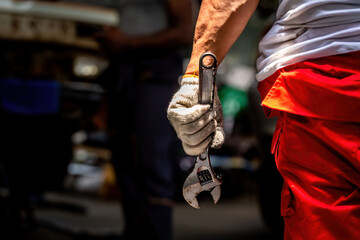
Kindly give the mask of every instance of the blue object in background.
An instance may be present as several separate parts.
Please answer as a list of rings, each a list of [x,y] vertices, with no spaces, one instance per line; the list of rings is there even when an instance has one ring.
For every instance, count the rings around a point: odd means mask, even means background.
[[[5,110],[17,114],[31,115],[50,114],[55,114],[59,112],[59,108],[60,98],[61,92],[60,83],[54,80],[26,80],[14,78],[4,78],[0,80],[0,99],[1,107]]]

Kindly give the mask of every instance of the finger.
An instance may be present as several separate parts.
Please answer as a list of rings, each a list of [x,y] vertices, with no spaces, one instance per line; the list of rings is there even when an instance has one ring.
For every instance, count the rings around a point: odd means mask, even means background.
[[[201,143],[202,142],[210,135],[215,131],[216,127],[216,122],[214,121],[210,121],[206,126],[199,131],[193,134],[182,134],[181,132],[180,138],[183,142],[189,145],[194,146],[195,146]]]
[[[168,111],[168,119],[173,123],[176,125],[181,125],[189,123],[194,121],[200,118],[203,114],[209,110],[210,106],[211,105],[204,105],[198,104],[188,108],[184,107],[174,108],[170,108]]]
[[[169,105],[170,108],[177,108],[184,107],[189,108],[197,104],[198,104],[198,86],[192,85],[184,85],[176,92],[171,101]]]
[[[191,156],[196,156],[200,154],[205,151],[208,146],[210,143],[212,139],[212,136],[207,137],[204,141],[199,144],[195,146],[192,146],[185,143],[184,142],[182,143],[183,147],[183,148],[186,153],[187,154]]]
[[[214,119],[214,112],[209,110],[196,120],[192,122],[185,124],[179,125],[178,127],[178,131],[184,134],[193,134],[199,131],[207,125],[210,121]]]
[[[212,140],[210,147],[213,148],[217,149],[221,147],[225,140],[225,135],[224,131],[222,127],[216,127],[215,133]]]

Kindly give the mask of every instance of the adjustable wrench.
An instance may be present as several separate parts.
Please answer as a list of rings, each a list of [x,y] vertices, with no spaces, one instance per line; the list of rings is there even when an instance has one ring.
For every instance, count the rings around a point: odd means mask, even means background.
[[[193,207],[199,209],[200,207],[196,198],[199,193],[203,191],[210,191],[215,205],[217,203],[220,197],[221,193],[220,184],[221,186],[221,181],[216,175],[212,169],[210,159],[207,148],[204,152],[199,155],[196,159],[193,169],[185,181],[183,187],[183,195],[186,201]],[[203,54],[200,58],[199,65],[199,104],[209,104],[213,106],[215,86],[215,81],[217,65],[217,61],[216,56],[212,53],[208,52]],[[205,65],[203,61],[205,57],[210,57],[214,61],[209,65]]]

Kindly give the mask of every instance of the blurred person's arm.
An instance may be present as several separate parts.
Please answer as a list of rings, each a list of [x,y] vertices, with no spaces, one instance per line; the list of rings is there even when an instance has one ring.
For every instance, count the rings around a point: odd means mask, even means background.
[[[225,56],[244,29],[247,23],[257,7],[259,0],[203,0],[196,25],[194,37],[193,48],[190,62],[185,73],[198,74],[198,70],[199,59],[202,54],[209,51],[215,54],[218,60],[219,65]]]
[[[156,34],[145,36],[131,36],[127,35],[122,31],[119,28],[113,27],[104,28],[103,32],[98,34],[97,38],[105,48],[115,51],[127,50],[131,49],[151,47],[158,47],[165,48],[176,47],[192,43],[193,27],[193,5],[192,0],[169,0],[167,2],[168,14],[170,22],[169,28]]]

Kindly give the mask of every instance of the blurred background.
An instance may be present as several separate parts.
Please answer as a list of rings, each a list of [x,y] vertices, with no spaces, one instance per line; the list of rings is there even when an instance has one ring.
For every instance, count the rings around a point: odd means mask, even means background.
[[[122,178],[125,171],[129,168],[127,159],[140,155],[150,156],[152,139],[146,134],[132,134],[147,124],[147,115],[162,115],[166,118],[166,105],[177,88],[177,77],[184,71],[191,52],[191,38],[201,0],[95,0],[53,1],[0,0],[0,135],[1,139],[0,176],[0,239],[125,239],[125,227],[130,224],[127,215],[132,215],[131,204],[126,203],[131,186],[127,189]],[[282,183],[270,154],[270,146],[275,120],[264,118],[254,76],[259,41],[273,21],[277,1],[268,0],[261,3],[245,30],[218,69],[217,83],[224,113],[226,140],[223,148],[209,152],[215,172],[222,176],[222,194],[218,205],[213,205],[208,194],[201,194],[198,198],[202,209],[196,210],[189,206],[182,197],[182,185],[194,162],[194,158],[186,156],[178,145],[170,144],[167,150],[171,159],[171,184],[171,197],[151,198],[172,209],[171,221],[166,220],[171,227],[170,234],[174,240],[197,239],[246,239],[282,239],[282,225],[279,208]],[[152,100],[157,98],[157,90],[165,88],[169,90],[159,111],[149,111]],[[151,166],[133,175],[152,190]],[[144,99],[150,103],[142,108],[143,115],[137,113],[138,99]],[[127,77],[135,79],[136,85],[120,79]],[[134,229],[140,233],[144,226],[135,223]],[[142,142],[148,147],[132,147]],[[174,17],[162,10],[169,8]],[[167,42],[156,40],[155,36],[164,38]],[[190,26],[185,31],[180,22]],[[180,34],[175,35],[175,29],[182,29]],[[115,104],[126,101],[126,106]],[[161,136],[166,146],[166,137]],[[123,144],[124,150],[116,144]]]

